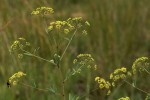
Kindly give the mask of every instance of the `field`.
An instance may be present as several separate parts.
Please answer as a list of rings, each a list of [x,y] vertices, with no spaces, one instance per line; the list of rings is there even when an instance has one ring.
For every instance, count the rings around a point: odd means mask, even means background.
[[[147,73],[136,75],[136,87],[132,86],[135,80],[129,79],[130,85],[125,82],[121,82],[114,90],[110,96],[106,96],[105,90],[99,88],[99,85],[95,81],[95,77],[99,76],[108,80],[110,75],[115,69],[123,67],[127,68],[128,70],[132,70],[133,62],[140,57],[150,57],[150,1],[148,0],[1,0],[0,7],[0,100],[63,100],[62,96],[65,94],[65,100],[77,100],[75,99],[70,99],[72,95],[79,96],[79,100],[116,100],[122,97],[130,97],[131,100],[144,100],[150,91],[150,83],[149,78],[150,66]],[[47,34],[46,30],[49,23],[58,20],[65,20],[73,17],[82,17],[84,22],[86,20],[90,23],[90,27],[86,28],[87,35],[82,36],[80,32],[77,32],[66,51],[61,62],[61,67],[58,69],[52,64],[39,58],[40,57],[48,60],[49,61],[54,58],[55,54],[61,55],[63,53],[68,42],[68,38],[62,39],[58,36],[53,37],[60,40],[57,46],[55,44],[52,37]],[[94,59],[97,66],[97,70],[85,68],[79,73],[74,75],[62,86],[60,77],[65,77],[68,69],[73,69],[73,60],[80,54],[91,54]],[[24,55],[22,59],[18,59],[17,53],[10,54],[11,46],[16,39],[21,37],[24,38],[31,44],[30,51],[37,56],[39,57],[28,55]],[[53,8],[55,13],[47,17],[40,17],[31,15],[32,11],[39,7],[45,7],[43,6]],[[7,83],[11,76],[19,70],[27,74],[16,86],[9,87]],[[63,92],[63,95],[57,95],[53,92]],[[145,93],[139,90],[140,89],[141,89],[147,92]],[[64,92],[60,90],[64,88]],[[61,72],[58,71],[60,68]]]

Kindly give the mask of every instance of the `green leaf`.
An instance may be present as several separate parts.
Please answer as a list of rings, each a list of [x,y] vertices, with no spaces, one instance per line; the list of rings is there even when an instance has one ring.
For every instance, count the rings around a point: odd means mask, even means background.
[[[30,53],[22,53],[25,55],[32,56],[32,54]]]
[[[69,100],[79,100],[79,97],[74,95],[70,93],[69,94]]]

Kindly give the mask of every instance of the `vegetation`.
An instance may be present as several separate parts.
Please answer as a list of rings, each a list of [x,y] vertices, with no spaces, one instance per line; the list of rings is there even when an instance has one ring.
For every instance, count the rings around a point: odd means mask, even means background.
[[[113,1],[105,0],[95,1],[97,0],[91,1],[68,0],[60,1],[53,0],[47,1],[11,1],[3,0],[5,4],[0,4],[2,15],[0,15],[1,28],[0,30],[1,36],[0,40],[1,46],[0,51],[1,49],[0,61],[1,59],[0,68],[1,80],[0,85],[1,89],[0,94],[1,94],[0,99],[9,100],[10,98],[15,100],[18,99],[24,100],[37,99],[43,100],[47,99],[58,100],[62,99],[67,100],[74,100],[78,99],[89,100],[100,100],[98,99],[107,100],[140,100],[144,99],[149,100],[149,76],[150,72],[148,55],[149,56],[149,6],[150,1],[146,0],[131,1],[127,0]],[[48,7],[37,8],[38,7],[43,5]],[[123,67],[116,67],[118,66],[125,66]]]

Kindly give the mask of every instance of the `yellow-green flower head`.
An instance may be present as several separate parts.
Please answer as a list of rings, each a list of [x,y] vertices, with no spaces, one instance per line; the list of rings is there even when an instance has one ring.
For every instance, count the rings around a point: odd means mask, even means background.
[[[82,17],[76,17],[71,19],[74,21],[82,21]]]
[[[52,8],[48,7],[40,7],[35,10],[31,12],[33,13],[30,14],[35,15],[40,15],[44,16],[47,15],[55,13],[54,12],[54,10]]]
[[[11,46],[11,50],[16,50],[18,46],[19,44],[20,46],[20,41],[16,40],[16,42],[15,40]]]
[[[76,63],[75,61],[74,64],[78,64],[80,66],[86,66],[87,68],[91,68],[96,69],[97,65],[96,65],[94,60],[92,56],[90,55],[92,54],[79,54],[76,59]]]
[[[64,29],[64,33],[67,34],[70,32],[69,29]]]
[[[112,82],[112,86],[115,87],[115,82]]]
[[[69,30],[70,31],[68,27],[69,27],[67,22],[65,21],[54,21],[56,22],[51,22],[49,28],[48,26],[48,31],[51,31],[55,29],[57,30],[61,30],[65,28]],[[63,31],[66,32],[66,30]]]
[[[18,54],[18,58],[21,59],[23,58],[23,54]]]
[[[130,100],[130,98],[128,97],[122,97],[117,100]]]
[[[20,78],[24,76],[26,76],[26,74],[20,71],[16,73],[9,78],[8,83],[11,85],[16,85]]]
[[[30,45],[30,43],[25,40],[25,39],[21,37],[19,38],[13,42],[12,46],[11,44],[10,53],[11,53],[15,51],[18,51],[25,48],[25,47],[29,47]],[[21,55],[17,55],[19,56],[20,59],[21,57]]]
[[[125,67],[122,67],[121,70],[122,72],[126,73],[126,71],[127,71]]]
[[[148,59],[148,57],[141,57],[137,59],[136,59],[132,66],[132,70],[133,74],[136,74],[138,69],[139,72],[140,71],[144,71],[144,67],[148,65],[146,64],[149,64]]]
[[[49,26],[48,29],[50,31],[54,30],[53,29],[53,26]]]
[[[98,82],[100,89],[106,88],[104,89],[109,89],[111,85],[110,82],[105,80],[105,79],[98,77],[97,78],[96,76],[95,81]]]
[[[74,69],[74,74],[79,71],[76,70],[80,69],[80,73],[81,72],[83,68],[88,69],[92,69],[96,70],[97,69],[97,65],[96,65],[94,60],[90,54],[79,54],[73,61],[73,65],[75,66]]]
[[[105,87],[104,84],[100,84],[99,86],[101,90],[102,89]]]
[[[126,77],[126,75],[125,74],[121,74],[120,77],[121,79],[125,79]]]
[[[77,61],[77,59],[74,59],[73,62],[74,65]]]
[[[110,89],[109,91],[108,89],[107,95],[110,95],[111,93]]]
[[[110,79],[113,79],[113,74],[111,73],[110,75]]]
[[[132,75],[132,73],[128,71],[127,74],[127,75],[131,77]]]
[[[87,21],[85,22],[82,20],[82,17],[76,17],[74,18],[69,18],[66,20],[60,21],[60,20],[52,22],[50,24],[48,27],[48,31],[57,31],[55,30],[59,31],[58,30],[62,32],[60,33],[64,33],[67,34],[76,29],[78,29],[86,25],[83,23],[86,23],[88,26],[89,24]],[[82,31],[83,34],[87,34],[87,32],[84,28]]]
[[[113,83],[111,83],[113,87],[115,87],[115,83],[116,84],[122,80],[126,79],[128,77],[126,76],[131,76],[131,74],[128,70],[127,72],[127,69],[124,67],[116,69],[115,68],[114,72],[111,73],[109,77],[112,82]]]
[[[95,80],[99,85],[99,88],[102,89],[106,89],[107,91],[107,95],[110,95],[111,91],[110,90],[111,86],[110,82],[105,80],[105,79],[98,77],[96,77]]]
[[[113,79],[115,81],[119,80],[120,78],[120,76],[119,75],[115,75]]]
[[[100,77],[96,77],[95,80],[96,81],[100,80]]]

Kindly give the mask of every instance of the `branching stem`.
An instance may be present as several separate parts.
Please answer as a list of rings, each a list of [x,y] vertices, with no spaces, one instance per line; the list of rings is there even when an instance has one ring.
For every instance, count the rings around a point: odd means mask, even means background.
[[[132,84],[125,80],[124,81],[124,82],[136,89],[146,94],[150,94],[150,93],[147,92],[137,87],[132,85]]]
[[[71,42],[75,35],[77,31],[77,29],[76,29],[73,34],[68,43],[63,53],[62,54],[61,58],[60,59],[61,61],[66,52]]]

